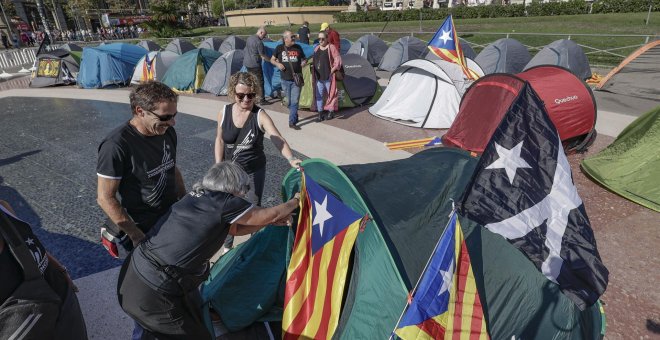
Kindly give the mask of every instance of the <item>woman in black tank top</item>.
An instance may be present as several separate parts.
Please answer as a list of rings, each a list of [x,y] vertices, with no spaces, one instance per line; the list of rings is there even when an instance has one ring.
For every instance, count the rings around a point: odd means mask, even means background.
[[[263,149],[263,138],[265,134],[270,135],[271,140],[292,167],[298,167],[301,161],[295,157],[288,143],[282,136],[267,113],[255,104],[262,98],[262,89],[256,77],[250,73],[239,72],[230,77],[228,89],[228,97],[233,103],[225,106],[218,114],[218,126],[215,144],[215,162],[228,161],[234,161],[243,167],[250,177],[250,190],[246,198],[252,203],[260,206],[265,180],[266,157]],[[233,246],[233,237],[228,237],[225,243],[225,251]]]

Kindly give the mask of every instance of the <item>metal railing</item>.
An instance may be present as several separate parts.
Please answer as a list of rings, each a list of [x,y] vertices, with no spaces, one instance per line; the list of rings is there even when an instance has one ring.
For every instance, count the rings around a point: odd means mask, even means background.
[[[34,47],[35,48],[28,48],[8,50],[0,53],[0,70],[2,70],[24,66],[33,65],[34,61],[36,58],[36,53],[38,48]]]

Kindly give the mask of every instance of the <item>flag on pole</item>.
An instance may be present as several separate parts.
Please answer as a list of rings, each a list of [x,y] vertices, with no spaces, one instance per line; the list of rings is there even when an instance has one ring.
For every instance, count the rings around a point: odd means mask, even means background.
[[[282,323],[284,339],[330,339],[333,335],[338,323],[350,254],[358,233],[363,217],[349,208],[304,173],[302,177],[300,204],[300,213],[293,251],[287,273],[283,319]]]
[[[452,15],[450,14],[438,30],[432,39],[429,41],[428,46],[429,50],[441,59],[460,65],[464,73],[468,79],[475,80],[479,78],[479,74],[468,68],[453,21]]]
[[[396,335],[405,340],[418,339],[446,339],[485,340],[489,338],[487,333],[485,320],[473,273],[470,259],[461,228],[455,212],[451,216],[447,227],[436,248],[407,309],[395,331]]]
[[[606,289],[608,282],[608,271],[600,258],[590,222],[573,181],[570,167],[557,131],[544,108],[544,104],[530,86],[526,84],[493,134],[482,155],[462,200],[460,214],[501,235],[528,257],[548,279],[558,284],[561,291],[566,295],[582,310],[594,304]]]

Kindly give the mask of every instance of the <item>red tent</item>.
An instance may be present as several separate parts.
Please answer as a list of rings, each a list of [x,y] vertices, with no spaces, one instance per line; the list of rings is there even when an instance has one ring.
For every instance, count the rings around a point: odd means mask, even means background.
[[[556,127],[567,151],[582,151],[593,142],[595,136],[596,106],[595,100],[589,86],[569,71],[559,66],[541,65],[515,75],[501,73],[484,76],[470,86],[462,98],[458,114],[447,133],[442,138],[443,144],[449,145],[476,152],[482,152],[502,118],[518,95],[525,82],[529,82],[534,90],[544,102],[547,111]]]

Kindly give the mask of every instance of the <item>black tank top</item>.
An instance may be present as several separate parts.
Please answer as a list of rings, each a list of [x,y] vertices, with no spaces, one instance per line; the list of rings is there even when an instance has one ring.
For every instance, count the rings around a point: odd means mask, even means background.
[[[248,174],[253,173],[266,166],[266,157],[263,148],[263,144],[264,132],[260,129],[258,121],[259,115],[261,108],[254,106],[242,128],[239,128],[234,124],[232,116],[232,109],[234,104],[225,105],[222,125],[223,140],[225,144],[224,153],[224,160],[233,161],[241,165]]]

